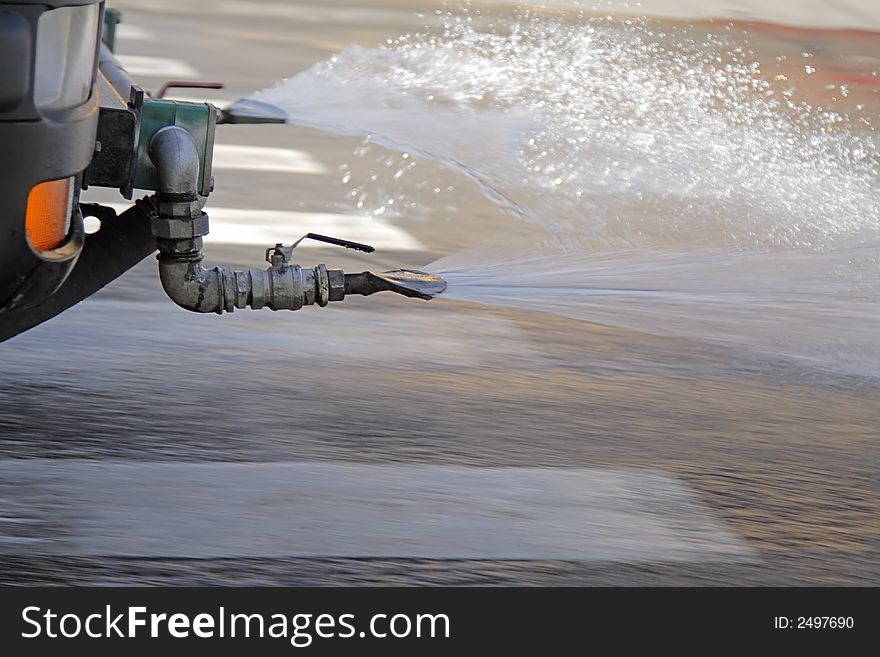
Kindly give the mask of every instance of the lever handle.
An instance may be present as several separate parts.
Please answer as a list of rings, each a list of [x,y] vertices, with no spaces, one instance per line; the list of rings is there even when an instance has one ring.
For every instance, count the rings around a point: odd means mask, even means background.
[[[371,253],[375,251],[374,247],[364,244],[338,238],[312,233],[308,233],[302,237],[290,246],[285,246],[280,243],[266,250],[266,261],[276,266],[283,266],[290,262],[292,258],[294,249],[305,239],[310,239],[367,253]]]
[[[225,85],[221,82],[187,81],[172,80],[164,83],[155,94],[154,98],[162,99],[170,88],[175,88],[211,89],[223,89]]]
[[[303,239],[310,239],[367,253],[371,253],[375,251],[374,247],[364,244],[342,239],[313,233],[308,233],[293,245],[295,248]]]

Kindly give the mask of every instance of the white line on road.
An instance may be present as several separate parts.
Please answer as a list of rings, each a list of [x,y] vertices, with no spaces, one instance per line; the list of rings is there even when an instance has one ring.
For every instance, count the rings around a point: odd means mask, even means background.
[[[192,89],[171,87],[173,88],[168,89],[164,97],[166,99],[194,103],[209,103],[220,109],[224,109],[233,103],[236,99],[218,97],[210,92],[208,92],[203,95],[196,95],[192,93]]]
[[[126,22],[121,22],[116,28],[116,35],[117,43],[128,40],[148,41],[155,39],[155,35],[149,30],[140,26]]]
[[[384,27],[395,22],[410,23],[416,11],[405,10],[385,9],[374,7],[323,7],[286,2],[256,2],[252,0],[221,0],[213,5],[212,9],[220,14],[251,16],[255,15],[293,21],[298,23],[337,24],[345,22],[358,25],[379,25]],[[432,22],[441,20],[431,15],[421,18],[422,22]]]
[[[327,169],[306,152],[292,149],[281,148],[225,144],[215,144],[213,154],[213,165],[215,169],[226,169],[305,174],[327,174]]]
[[[404,230],[376,217],[340,214],[240,209],[209,207],[210,225],[210,239],[216,243],[260,245],[293,242],[307,232],[316,232],[367,244],[387,250],[423,250],[423,246],[417,239]],[[314,242],[307,246],[316,246]]]
[[[696,495],[671,474],[645,470],[453,467],[403,464],[385,465],[317,463],[220,464],[154,463],[47,460],[0,460],[0,486],[26,492],[28,517],[40,516],[51,529],[32,553],[78,555],[181,558],[272,557],[595,560],[619,562],[733,560],[751,557],[749,549],[708,512]],[[15,552],[0,539],[0,553]]]
[[[199,76],[198,71],[187,63],[175,59],[149,56],[129,55],[118,55],[119,63],[133,76],[147,76],[167,78],[194,78]]]
[[[270,246],[278,242],[289,244],[308,232],[316,232],[367,244],[386,250],[424,250],[424,246],[413,236],[403,229],[391,224],[385,219],[372,216],[267,210],[256,210],[208,206],[204,209],[209,214],[210,232],[206,239],[212,243]],[[131,206],[119,203],[101,203],[121,213]],[[321,245],[307,240],[299,248],[317,247]]]

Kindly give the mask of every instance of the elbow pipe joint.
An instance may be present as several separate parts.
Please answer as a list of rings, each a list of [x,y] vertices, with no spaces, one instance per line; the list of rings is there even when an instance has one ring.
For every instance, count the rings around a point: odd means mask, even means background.
[[[197,312],[222,312],[226,308],[224,289],[224,272],[223,268],[205,269],[202,265],[202,237],[208,233],[208,217],[201,209],[198,199],[199,156],[193,137],[186,129],[178,126],[166,126],[153,134],[148,147],[149,157],[156,168],[158,180],[157,213],[152,219],[152,231],[157,240],[160,278],[167,295],[182,308]]]
[[[160,197],[165,196],[175,200],[185,196],[191,196],[197,198],[198,184],[200,166],[198,150],[191,134],[185,129],[179,126],[166,126],[157,131],[152,137],[148,149],[149,157],[156,168],[158,177],[158,190]]]

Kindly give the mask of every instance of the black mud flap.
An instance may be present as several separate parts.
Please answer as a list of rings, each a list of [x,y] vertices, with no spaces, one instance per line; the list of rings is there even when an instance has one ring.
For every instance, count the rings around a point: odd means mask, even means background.
[[[151,231],[151,217],[155,212],[155,207],[149,197],[136,202],[134,206],[118,216],[111,209],[87,204],[82,205],[84,216],[95,216],[102,222],[98,233],[88,236],[77,264],[62,286],[48,299],[37,306],[12,310],[0,314],[0,342],[7,340],[52,318],[95,293],[156,251],[156,241]]]

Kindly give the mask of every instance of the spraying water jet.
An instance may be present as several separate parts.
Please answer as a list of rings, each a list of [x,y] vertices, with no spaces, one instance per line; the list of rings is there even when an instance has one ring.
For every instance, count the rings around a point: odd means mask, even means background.
[[[374,145],[380,151],[375,170],[343,176],[346,194],[368,212],[385,213],[392,198],[395,208],[435,202],[418,189],[441,191],[432,179],[412,180],[415,159],[427,161],[472,184],[512,222],[529,222],[543,233],[535,243],[558,252],[506,257],[496,234],[484,236],[489,249],[429,265],[450,283],[445,298],[543,312],[630,330],[716,343],[862,375],[880,372],[876,326],[880,253],[876,185],[880,171],[874,84],[843,86],[840,66],[812,60],[836,90],[831,100],[813,73],[795,65],[807,56],[801,42],[816,35],[791,32],[769,41],[753,41],[756,32],[746,24],[717,30],[698,25],[586,16],[575,21],[519,13],[490,27],[451,21],[442,30],[367,49],[357,45],[228,107],[227,121],[279,121],[365,139],[359,157]],[[446,209],[466,215],[473,207],[448,199]],[[410,175],[406,188],[395,181]]]

